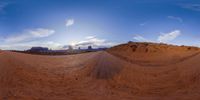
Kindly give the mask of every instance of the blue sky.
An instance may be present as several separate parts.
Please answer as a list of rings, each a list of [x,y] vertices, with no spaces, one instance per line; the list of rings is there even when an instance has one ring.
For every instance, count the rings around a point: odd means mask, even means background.
[[[0,0],[0,49],[13,49],[22,50],[27,49],[33,46],[45,46],[54,49],[65,49],[66,45],[71,45],[75,47],[80,47],[84,48],[91,44],[94,47],[109,47],[120,43],[124,43],[128,41],[151,42],[160,42],[181,45],[185,45],[200,46],[200,32],[199,28],[200,24],[200,0]]]

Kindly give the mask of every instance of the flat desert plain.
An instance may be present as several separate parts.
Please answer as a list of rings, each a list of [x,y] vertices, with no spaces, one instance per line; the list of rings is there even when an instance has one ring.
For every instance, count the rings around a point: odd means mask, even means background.
[[[164,44],[146,43],[129,43],[127,44],[122,44],[111,48],[105,51],[93,52],[73,55],[53,56],[35,55],[11,52],[7,51],[0,51],[0,100],[200,100],[200,52],[199,48],[193,47],[168,45]]]

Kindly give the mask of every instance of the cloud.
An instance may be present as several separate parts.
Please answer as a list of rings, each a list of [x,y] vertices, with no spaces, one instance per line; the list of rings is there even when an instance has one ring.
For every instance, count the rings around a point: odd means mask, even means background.
[[[159,36],[158,36],[157,40],[150,40],[143,37],[144,36],[136,35],[134,36],[133,39],[139,42],[154,42],[158,43],[161,42],[166,43],[171,41],[175,39],[179,36],[181,35],[181,31],[179,30],[174,30],[174,31],[167,33],[162,34]]]
[[[18,43],[6,44],[0,45],[0,49],[1,48],[5,50],[26,50],[31,48],[32,47],[42,46],[43,47],[47,47],[51,49],[62,49],[63,45],[59,43],[52,41],[31,41],[33,42],[28,42]]]
[[[149,40],[139,35],[137,35],[132,38],[135,40],[141,42],[151,42],[151,40]]]
[[[4,39],[5,42],[7,43],[11,43],[22,42],[27,41],[38,38],[47,37],[55,33],[55,31],[50,29],[36,28],[38,29],[28,30],[25,31],[19,35],[15,36],[10,36]]]
[[[3,10],[4,6],[4,5],[0,3],[0,12]]]
[[[145,23],[141,23],[139,24],[140,26],[144,26],[148,23],[146,22]]]
[[[40,43],[42,42],[36,43],[39,45],[37,46],[42,46],[47,47],[51,49],[60,49],[58,50],[63,49],[63,47],[62,49],[63,45],[57,42],[51,41],[45,41],[47,42],[44,42]]]
[[[182,4],[181,6],[184,8],[196,11],[200,11],[200,4]]]
[[[72,26],[74,23],[74,19],[70,19],[66,20],[66,27]]]
[[[0,2],[0,13],[4,12],[5,7],[9,4],[5,2]]]
[[[55,33],[55,31],[53,30],[47,29],[40,28],[33,30],[29,30],[30,35],[31,34],[35,37],[47,37]]]
[[[174,20],[176,20],[180,22],[183,22],[182,18],[174,16],[167,16],[167,18]]]
[[[85,37],[85,39],[92,39],[96,37],[94,36],[89,36]]]
[[[10,36],[4,39],[5,42],[8,43],[14,43],[24,41],[30,39],[30,35],[24,34],[16,36]]]
[[[157,41],[162,42],[169,42],[173,40],[179,36],[181,35],[181,31],[179,30],[175,30],[169,33],[162,34],[158,37]]]
[[[110,47],[116,44],[111,42],[110,42],[104,39],[101,39],[94,36],[87,36],[84,40],[72,43],[71,45],[75,47],[88,48],[86,47],[91,46],[95,48],[108,47]]]

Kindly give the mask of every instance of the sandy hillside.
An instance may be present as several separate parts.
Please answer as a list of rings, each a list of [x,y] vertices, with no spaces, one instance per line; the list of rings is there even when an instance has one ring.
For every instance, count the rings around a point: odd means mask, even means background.
[[[181,47],[161,44],[145,43],[129,43],[114,47],[106,51],[87,53],[74,55],[60,56],[45,56],[24,54],[4,51],[0,53],[0,100],[72,100],[144,100],[200,100],[200,61],[199,63],[200,56],[198,48],[190,47]]]

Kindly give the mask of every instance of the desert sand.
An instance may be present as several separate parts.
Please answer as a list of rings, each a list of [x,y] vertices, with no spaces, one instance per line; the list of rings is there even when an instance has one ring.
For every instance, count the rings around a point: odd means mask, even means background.
[[[0,100],[200,100],[200,52],[199,48],[182,46],[177,46],[161,44],[147,43],[129,43],[116,46],[104,51],[72,55],[54,56],[49,56],[35,55],[3,51],[0,52]]]

